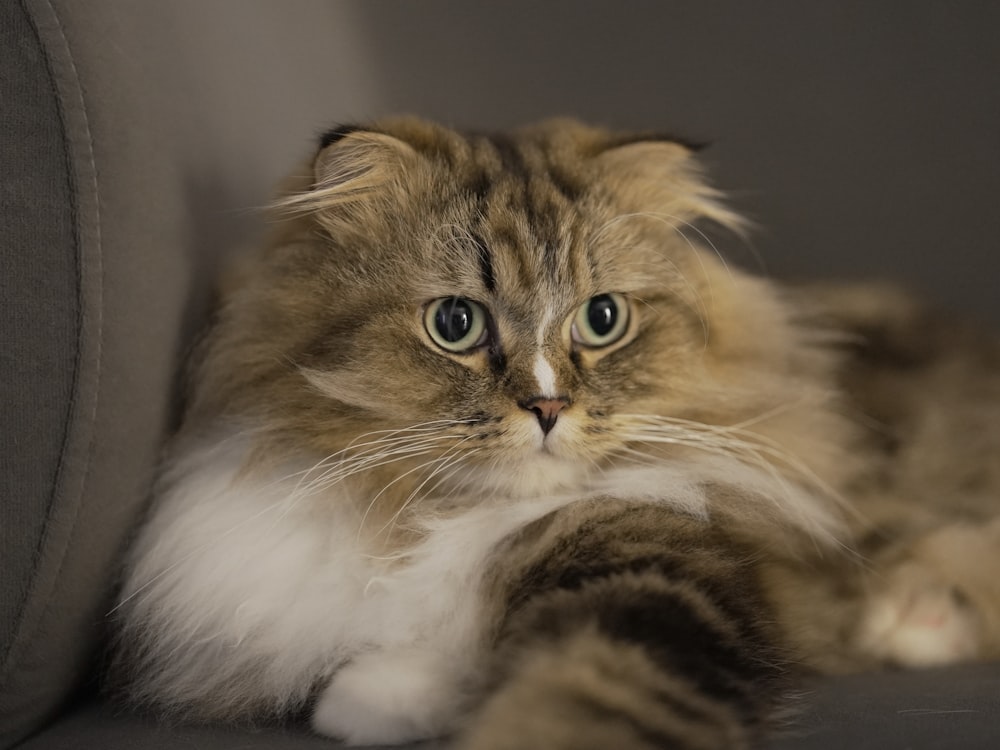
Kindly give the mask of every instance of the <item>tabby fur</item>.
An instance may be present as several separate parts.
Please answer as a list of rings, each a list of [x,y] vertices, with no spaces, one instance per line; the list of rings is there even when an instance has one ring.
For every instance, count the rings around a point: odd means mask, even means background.
[[[704,181],[691,146],[656,134],[620,134],[560,119],[506,134],[463,133],[411,118],[330,130],[313,159],[283,186],[269,243],[226,279],[216,321],[194,360],[185,424],[169,450],[150,515],[130,552],[116,621],[114,679],[137,704],[196,721],[260,722],[308,711],[315,730],[358,744],[403,742],[451,733],[462,748],[736,748],[752,746],[771,729],[802,672],[939,664],[1000,656],[1000,588],[986,572],[1000,561],[1000,382],[993,340],[945,321],[895,289],[873,286],[786,286],[728,266],[698,227],[712,222],[740,234],[745,225]],[[480,340],[453,352],[434,336],[436,300],[456,300],[485,316]],[[596,299],[625,324],[613,340],[593,346],[579,337]]]

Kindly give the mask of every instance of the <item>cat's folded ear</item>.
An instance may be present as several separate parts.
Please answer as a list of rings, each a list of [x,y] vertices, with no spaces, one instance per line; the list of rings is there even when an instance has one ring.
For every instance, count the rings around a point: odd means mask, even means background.
[[[277,209],[293,213],[315,213],[321,221],[339,224],[394,199],[401,189],[401,178],[420,158],[416,151],[404,141],[377,131],[355,126],[339,126],[324,133],[320,140],[320,148],[312,164],[312,172],[308,189],[291,193],[277,201]]]
[[[724,205],[722,193],[706,183],[702,167],[694,155],[701,147],[666,137],[642,136],[614,140],[595,156],[600,178],[617,198],[631,210],[686,222],[707,219],[739,232],[746,230],[748,222]]]

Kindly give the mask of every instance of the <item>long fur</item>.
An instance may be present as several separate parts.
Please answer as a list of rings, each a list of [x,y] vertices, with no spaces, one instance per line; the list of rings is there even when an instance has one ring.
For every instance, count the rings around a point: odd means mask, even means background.
[[[227,288],[217,321],[196,362],[188,412],[161,471],[152,512],[130,551],[119,604],[113,674],[134,703],[189,719],[256,722],[309,712],[315,730],[356,743],[395,743],[456,732],[466,748],[745,747],[764,736],[797,664],[835,672],[893,663],[915,666],[999,654],[1000,594],[966,566],[934,563],[961,547],[995,555],[996,429],[978,441],[965,484],[923,460],[958,427],[946,418],[970,384],[996,393],[991,364],[968,354],[996,350],[975,335],[957,339],[943,328],[939,349],[910,351],[924,313],[905,296],[858,288],[786,288],[727,266],[697,224],[712,221],[741,233],[745,225],[705,182],[689,148],[655,135],[625,136],[563,120],[508,134],[461,134],[420,120],[402,119],[337,129],[277,201],[274,235]],[[472,300],[485,316],[483,340],[458,353],[442,346],[427,327],[429,305],[455,296]],[[614,293],[621,336],[595,347],[579,336],[589,300]],[[951,528],[946,503],[923,499],[949,484],[968,509],[962,529]],[[560,405],[544,417],[539,402]],[[938,402],[921,397],[933,385]]]

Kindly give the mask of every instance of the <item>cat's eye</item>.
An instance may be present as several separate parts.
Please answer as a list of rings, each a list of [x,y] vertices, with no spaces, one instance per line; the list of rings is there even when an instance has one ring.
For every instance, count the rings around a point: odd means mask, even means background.
[[[622,294],[608,293],[593,297],[580,307],[575,315],[571,330],[571,335],[574,341],[588,347],[598,348],[608,346],[619,340],[627,331],[629,319],[629,306]]]
[[[486,312],[479,304],[461,297],[449,297],[433,301],[427,306],[424,316],[424,325],[432,340],[439,346],[447,351],[459,353],[478,347],[485,343],[487,337],[486,320]]]

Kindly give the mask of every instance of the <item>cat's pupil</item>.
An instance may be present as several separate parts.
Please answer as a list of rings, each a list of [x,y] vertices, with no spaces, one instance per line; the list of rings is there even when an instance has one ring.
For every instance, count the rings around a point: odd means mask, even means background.
[[[601,336],[609,334],[614,328],[618,318],[618,308],[613,298],[609,295],[601,295],[591,299],[587,313],[587,317],[590,328],[596,335]]]
[[[469,303],[465,299],[454,297],[440,305],[435,316],[435,326],[438,333],[445,341],[453,343],[458,342],[468,335],[473,326],[473,319],[474,313]]]

